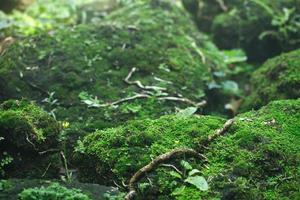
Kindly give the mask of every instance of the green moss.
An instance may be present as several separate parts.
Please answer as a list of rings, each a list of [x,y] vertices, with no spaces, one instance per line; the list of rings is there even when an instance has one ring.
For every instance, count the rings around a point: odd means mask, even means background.
[[[123,81],[133,66],[139,70],[132,75],[131,80],[140,80],[143,85],[149,85],[167,88],[168,96],[182,96],[197,102],[202,100],[208,82],[212,80],[211,71],[223,67],[215,63],[216,58],[209,55],[213,46],[206,36],[198,33],[192,22],[184,11],[176,6],[161,0],[151,0],[153,1],[132,3],[108,16],[104,22],[98,26],[88,26],[82,25],[72,29],[58,30],[19,41],[6,50],[0,61],[0,87],[1,99],[27,97],[35,100],[49,111],[53,110],[58,120],[63,120],[73,122],[84,122],[90,127],[104,128],[121,123],[129,119],[148,117],[155,117],[173,112],[175,107],[187,107],[191,105],[178,102],[158,100],[157,96],[162,96],[161,91],[148,91],[153,98],[132,100],[122,104],[118,107],[90,108],[83,104],[78,96],[82,92],[86,92],[93,100],[96,95],[99,103],[111,102],[145,92],[134,85],[128,85]],[[56,99],[55,103],[49,101],[49,93],[53,93],[52,100]],[[124,108],[141,107],[138,111]],[[206,58],[204,64],[202,52]]]
[[[79,144],[77,148],[79,158],[77,163],[80,163],[80,178],[84,180],[96,181],[102,183],[110,183],[114,179],[119,181],[124,180],[128,180],[133,173],[146,164],[154,157],[167,152],[172,149],[182,147],[196,148],[199,141],[203,139],[214,130],[221,126],[224,120],[216,117],[181,117],[172,115],[162,117],[156,120],[129,121],[126,125],[120,127],[108,129],[90,134],[83,139]]]
[[[0,107],[0,135],[3,139],[1,142],[0,147],[1,151],[12,157],[13,162],[4,168],[8,169],[4,171],[6,176],[19,176],[22,174],[26,176],[38,176],[42,175],[48,164],[55,160],[55,163],[52,163],[53,168],[50,168],[49,173],[55,171],[55,166],[59,165],[59,156],[51,155],[42,156],[37,153],[40,152],[59,147],[58,137],[60,130],[60,125],[44,111],[34,104],[24,100],[20,101],[11,100],[3,103]],[[19,169],[19,166],[23,166],[22,170]],[[35,172],[31,170],[35,168]],[[33,165],[34,162],[36,166]]]
[[[167,163],[177,167],[176,171],[172,166],[160,167],[154,172],[147,174],[152,184],[146,178],[138,184],[141,199],[149,199],[153,196],[160,199],[218,199],[295,199],[299,193],[300,174],[299,169],[300,159],[299,120],[300,100],[284,100],[273,102],[259,110],[246,113],[236,117],[236,121],[231,127],[225,137],[220,137],[210,145],[208,149],[203,152],[208,159],[207,164],[201,160],[186,157],[172,160]],[[223,124],[224,120],[219,118],[206,116],[194,117],[165,116],[155,120],[132,121],[123,126],[92,133],[79,142],[77,149],[78,162],[80,163],[79,176],[82,180],[103,183],[127,181],[138,169],[148,163],[156,156],[175,148],[186,147],[197,149],[199,144]],[[194,169],[199,169],[201,174],[207,179],[210,189],[204,192],[196,189],[193,185],[189,185],[184,182],[186,168],[179,164],[181,159],[188,161]],[[183,175],[178,174],[177,170],[181,171]]]
[[[201,195],[204,199],[212,199],[216,198],[227,199],[290,199],[297,199],[299,196],[300,170],[299,172],[300,156],[300,145],[299,140],[300,120],[300,100],[284,100],[272,102],[258,111],[253,111],[237,116],[235,124],[231,127],[227,136],[219,139],[210,146],[210,150],[205,154],[209,161],[207,169],[203,169],[203,175],[213,177],[209,183],[211,188],[209,193]]]
[[[273,100],[286,99],[295,99],[300,97],[300,90],[299,92],[300,84],[300,74],[299,76],[300,65],[299,61],[300,55],[300,50],[296,50],[289,53],[286,53],[274,58],[270,59],[261,67],[253,73],[251,81],[253,89],[252,94],[248,97],[247,97],[242,109],[244,110],[254,108],[256,109],[264,105]]]

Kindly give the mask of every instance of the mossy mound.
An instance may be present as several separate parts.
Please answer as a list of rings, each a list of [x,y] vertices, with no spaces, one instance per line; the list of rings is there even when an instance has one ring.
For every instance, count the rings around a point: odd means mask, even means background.
[[[113,180],[120,181],[126,181],[140,168],[152,160],[150,159],[176,148],[184,147],[189,148],[197,148],[197,144],[209,134],[213,133],[214,130],[221,127],[224,121],[223,119],[215,117],[206,117],[202,116],[186,117],[167,115],[155,120],[139,120],[127,122],[124,126],[94,132],[86,136],[83,140],[79,142],[76,149],[79,168],[79,176],[81,180],[103,183],[112,183]]]
[[[208,177],[213,177],[210,182],[210,191],[206,194],[200,194],[205,199],[212,199],[216,198],[227,199],[269,199],[295,199],[299,198],[300,170],[299,172],[300,160],[300,142],[299,137],[300,123],[300,100],[284,100],[272,102],[258,111],[254,111],[239,115],[236,119],[236,123],[231,127],[226,137],[220,138],[210,146],[210,150],[205,154],[209,161],[208,163],[209,169],[203,169],[203,174]]]
[[[300,154],[299,132],[300,126],[300,100],[283,100],[272,102],[258,111],[254,111],[239,115],[225,136],[219,138],[211,144],[208,149],[203,152],[207,158],[207,162],[200,159],[186,157],[169,161],[167,165],[161,167],[154,172],[147,174],[147,179],[142,180],[138,186],[142,200],[154,198],[159,199],[217,199],[294,199],[299,196],[300,172],[299,174]],[[113,180],[126,182],[139,168],[147,164],[156,156],[179,147],[187,147],[197,149],[202,142],[217,129],[221,127],[225,120],[219,118],[206,116],[196,117],[165,116],[155,120],[133,121],[124,126],[95,132],[85,137],[78,145],[77,149],[79,161],[81,165],[79,170],[81,179],[103,183],[109,183]],[[201,174],[207,179],[209,186],[209,191],[201,191],[194,186],[186,183],[187,174],[192,172]]]
[[[198,33],[192,22],[183,10],[165,1],[153,0],[149,2],[133,3],[113,13],[100,26],[79,26],[72,29],[58,30],[50,33],[40,35],[16,42],[5,51],[0,61],[0,95],[1,99],[27,97],[35,100],[45,106],[48,111],[52,110],[58,119],[73,122],[83,122],[90,127],[102,128],[114,125],[136,117],[156,117],[166,113],[173,112],[175,107],[187,107],[192,105],[186,99],[196,102],[203,100],[207,83],[212,80],[211,71],[220,67],[214,62],[217,56],[211,56],[208,52],[214,47],[206,37]],[[151,86],[150,89],[141,88],[134,84],[125,83],[125,79],[134,66],[138,70],[132,74],[130,81],[139,81],[144,86]],[[109,102],[117,101],[123,98],[133,97],[137,93],[148,97],[129,100],[114,106],[109,106]],[[175,97],[184,101],[173,101],[165,97]],[[202,38],[197,44],[193,37]],[[88,108],[88,106],[97,108]]]
[[[59,148],[59,143],[58,138],[60,130],[60,125],[47,113],[34,104],[24,100],[20,101],[11,100],[3,103],[0,107],[0,135],[3,139],[0,144],[0,150],[13,159],[11,163],[4,168],[5,176],[11,177],[29,176],[40,177],[45,172],[44,176],[46,177],[52,173],[57,172],[57,166],[60,162],[60,157],[52,152],[41,155],[38,153],[51,149],[55,149]],[[49,165],[49,172],[45,171]]]
[[[268,60],[259,69],[255,71],[252,75],[251,81],[253,89],[252,93],[248,98],[247,96],[242,108],[242,110],[256,109],[264,105],[273,100],[288,99],[293,99],[300,98],[300,90],[299,92],[300,84],[300,76],[299,72],[300,68],[300,50],[294,50],[296,51],[289,52]]]

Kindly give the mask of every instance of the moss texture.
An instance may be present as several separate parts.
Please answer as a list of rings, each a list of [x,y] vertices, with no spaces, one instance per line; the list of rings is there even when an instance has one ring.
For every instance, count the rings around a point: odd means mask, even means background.
[[[300,50],[296,50],[291,52],[283,54],[277,57],[270,59],[264,63],[261,67],[252,74],[251,82],[253,88],[252,93],[248,98],[247,96],[241,110],[253,109],[252,108],[256,109],[264,105],[273,100],[286,99],[293,99],[300,98],[300,90],[299,92],[300,84],[300,76],[299,72],[300,68],[300,61],[299,63],[300,55]]]
[[[204,169],[203,173],[207,176],[213,177],[210,183],[211,190],[208,194],[202,195],[203,199],[212,199],[216,198],[227,199],[266,199],[270,200],[281,199],[295,199],[299,198],[299,192],[300,174],[299,170],[300,158],[299,129],[300,131],[300,100],[284,100],[272,102],[258,111],[254,111],[239,115],[236,122],[231,128],[227,137],[221,138],[210,146],[210,151],[206,153],[209,161],[208,165],[210,169]]]
[[[40,177],[46,169],[50,162],[55,160],[50,167],[48,173],[44,173],[46,177],[58,170],[57,166],[60,162],[59,155],[51,154],[39,155],[39,153],[50,149],[54,149],[59,147],[58,137],[60,130],[60,125],[44,111],[34,104],[24,100],[20,101],[11,100],[3,103],[0,107],[0,135],[3,139],[0,145],[1,152],[5,152],[14,159],[9,166],[6,166],[5,173],[6,176],[14,176],[12,177],[27,176]]]
[[[152,181],[153,187],[145,178],[139,186],[141,193],[140,199],[149,199],[153,198],[164,199],[246,199],[297,199],[299,192],[300,174],[299,170],[300,158],[299,132],[300,126],[300,100],[283,100],[272,102],[258,111],[254,111],[239,115],[225,137],[221,137],[211,144],[204,154],[208,159],[207,164],[200,160],[186,157],[167,163],[176,166],[178,170],[182,170],[183,174],[187,173],[184,167],[180,166],[180,160],[188,161],[194,169],[199,169],[201,174],[207,179],[210,189],[204,192],[191,185],[186,184],[182,179],[174,176],[175,168],[161,167],[155,172],[147,175]],[[126,182],[136,170],[148,163],[153,157],[178,147],[185,147],[196,148],[209,135],[222,126],[225,120],[219,118],[206,116],[196,117],[165,116],[155,120],[133,121],[124,126],[95,132],[85,137],[78,145],[77,152],[81,166],[79,171],[81,179],[103,183],[108,183],[113,180],[118,181],[124,180]]]
[[[19,41],[6,50],[0,61],[0,93],[1,99],[27,97],[35,100],[46,107],[48,111],[53,110],[57,119],[73,122],[84,122],[90,127],[104,128],[138,117],[154,117],[174,111],[174,107],[186,107],[190,105],[184,103],[158,100],[157,96],[163,96],[167,92],[169,96],[181,96],[196,101],[201,101],[205,94],[206,84],[212,80],[211,71],[221,67],[215,63],[216,57],[209,54],[210,50],[216,48],[205,36],[197,33],[196,29],[186,13],[180,8],[165,1],[157,0],[146,2],[132,3],[108,16],[104,22],[98,26],[79,26],[72,29],[60,30]],[[138,71],[132,75],[131,80],[140,80],[143,85],[148,85],[167,88],[168,91],[147,91],[151,98],[128,101],[116,107],[92,108],[88,109],[80,100],[79,95],[86,100],[102,103],[111,102],[140,93],[145,92],[136,86],[127,84],[123,81],[133,67],[137,67]],[[195,36],[199,42],[196,43]]]
[[[196,148],[199,141],[206,138],[207,134],[212,134],[214,130],[222,126],[224,120],[220,118],[199,116],[189,117],[182,117],[174,115],[167,115],[155,120],[141,120],[131,121],[120,127],[97,131],[88,135],[81,141],[79,141],[77,148],[78,163],[80,163],[79,175],[82,180],[94,181],[102,183],[112,183],[113,178],[119,181],[128,181],[128,178],[140,168],[152,160],[151,158],[167,152],[175,148],[185,147],[188,148]]]

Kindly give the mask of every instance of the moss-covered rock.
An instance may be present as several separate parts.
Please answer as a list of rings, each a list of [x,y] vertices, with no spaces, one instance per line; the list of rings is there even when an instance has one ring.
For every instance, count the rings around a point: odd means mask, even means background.
[[[239,115],[224,137],[217,138],[203,153],[207,158],[207,163],[200,159],[195,159],[187,157],[176,159],[168,162],[166,166],[158,168],[155,172],[147,174],[148,179],[143,179],[138,186],[140,190],[141,199],[149,199],[153,197],[161,199],[218,199],[296,199],[299,195],[300,174],[299,170],[300,158],[299,132],[300,126],[300,100],[283,100],[272,102],[258,111],[254,111]],[[137,169],[147,164],[154,157],[175,148],[182,147],[197,148],[205,139],[224,123],[224,119],[209,116],[193,117],[165,116],[156,120],[133,121],[124,126],[95,132],[85,137],[78,145],[77,150],[80,163],[80,179],[103,183],[108,183],[112,181],[127,181]],[[190,171],[202,174],[207,180],[210,187],[208,191],[201,191],[194,186],[184,182]]]
[[[251,95],[247,97],[242,107],[242,110],[256,109],[264,105],[273,100],[286,99],[293,99],[300,98],[300,76],[299,72],[300,68],[300,50],[294,50],[296,51],[289,52],[268,60],[257,70],[252,74],[251,82],[253,87]]]
[[[60,30],[19,41],[6,50],[0,60],[0,99],[27,97],[35,100],[46,107],[49,111],[52,110],[58,119],[73,122],[83,122],[88,126],[94,128],[108,127],[136,117],[156,117],[166,113],[173,112],[175,107],[185,107],[192,106],[183,101],[162,100],[167,97],[187,98],[195,102],[200,102],[205,97],[206,84],[212,80],[211,71],[221,68],[215,62],[219,56],[209,54],[210,49],[216,49],[204,35],[198,33],[192,22],[184,11],[176,6],[161,0],[153,0],[148,2],[132,3],[108,16],[104,22],[98,26],[86,26],[82,25],[71,29]],[[127,84],[124,80],[133,67],[137,68],[136,72],[132,74],[130,81],[140,81],[143,86],[155,86],[150,89],[142,89],[135,84]],[[108,102],[112,102],[137,95],[136,93],[148,95],[148,98],[138,98],[131,101],[122,102],[114,106],[104,106]],[[88,109],[88,106],[97,107]],[[197,43],[193,37],[197,37]]]
[[[299,141],[300,119],[300,100],[284,100],[272,102],[258,111],[254,111],[239,115],[236,119],[236,123],[231,127],[227,136],[219,139],[210,146],[210,150],[205,154],[208,158],[208,163],[209,169],[202,169],[205,176],[213,177],[210,182],[210,191],[206,194],[200,195],[205,199],[212,199],[216,198],[227,199],[295,199],[299,198],[300,193],[299,189],[300,177],[300,173],[299,169],[300,163],[300,145]]]
[[[34,104],[24,100],[20,101],[11,100],[3,103],[0,107],[0,135],[3,139],[0,144],[0,151],[12,158],[12,162],[4,168],[5,176],[19,177],[22,176],[28,176],[41,177],[45,171],[44,176],[53,176],[54,173],[57,173],[58,167],[60,160],[59,154],[51,153],[40,155],[39,152],[56,149],[59,148],[59,143],[58,138],[60,130],[60,125],[47,113]],[[47,172],[47,167],[49,168]]]
[[[222,126],[224,119],[215,117],[193,116],[195,117],[185,117],[174,115],[167,115],[155,120],[139,120],[127,122],[124,126],[97,131],[86,136],[83,140],[79,142],[76,149],[78,158],[79,174],[81,180],[88,181],[92,181],[102,183],[112,183],[113,180],[120,181],[128,181],[128,178],[140,168],[152,160],[150,159],[167,152],[175,148],[197,148],[197,144],[208,135],[213,133],[213,131]]]

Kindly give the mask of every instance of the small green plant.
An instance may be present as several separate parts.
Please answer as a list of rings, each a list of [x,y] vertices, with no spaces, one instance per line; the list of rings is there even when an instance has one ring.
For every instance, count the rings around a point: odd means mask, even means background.
[[[4,191],[12,187],[11,183],[7,180],[0,180],[0,192],[3,191]]]
[[[9,165],[13,160],[14,159],[10,156],[9,156],[7,152],[3,152],[0,158],[0,176],[4,176],[5,172],[4,171],[5,166]],[[0,137],[0,143],[3,140],[5,139],[2,137]],[[0,185],[0,189],[1,191],[1,187]]]
[[[55,93],[56,92],[51,92],[48,97],[42,100],[42,102],[46,104],[48,107],[49,105],[50,110],[49,113],[55,120],[56,118],[55,112],[56,110],[56,106],[60,105],[59,104],[58,101],[59,100],[54,97]]]
[[[42,200],[91,200],[91,198],[80,190],[76,189],[66,189],[68,188],[62,186],[58,183],[54,183],[47,187],[43,186],[39,188],[31,188],[23,190],[19,195],[19,199],[22,200],[31,200],[35,199]]]
[[[272,30],[267,30],[262,32],[259,37],[260,39],[264,39],[266,37],[274,37],[284,44],[284,43],[288,43],[293,45],[298,44],[299,44],[300,40],[296,38],[297,39],[292,39],[292,35],[296,35],[299,33],[300,29],[300,16],[298,12],[297,11],[296,7],[287,8],[285,7],[281,9],[283,10],[276,10],[261,1],[255,0],[251,0],[266,11],[271,17],[272,18],[270,23],[274,29]]]
[[[180,163],[184,170],[181,173],[179,170],[173,171],[170,172],[170,175],[176,177],[174,178],[179,178],[179,179],[184,181],[184,183],[187,183],[192,185],[202,191],[206,191],[209,189],[208,184],[206,180],[203,176],[199,176],[200,172],[201,173],[198,169],[194,169],[189,162],[182,160]]]
[[[85,104],[89,107],[100,107],[100,103],[101,103],[99,99],[98,100],[97,96],[93,97],[93,96],[84,91],[80,93],[78,97],[82,100],[80,101]]]

